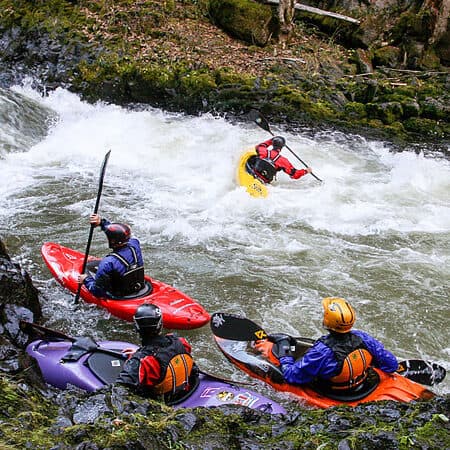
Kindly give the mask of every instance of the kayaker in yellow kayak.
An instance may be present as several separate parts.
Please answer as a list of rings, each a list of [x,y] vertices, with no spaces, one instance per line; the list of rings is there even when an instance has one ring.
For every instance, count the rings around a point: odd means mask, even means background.
[[[259,144],[255,148],[257,155],[248,159],[246,166],[247,171],[256,178],[267,184],[271,183],[275,177],[277,172],[283,171],[293,179],[298,179],[307,174],[312,172],[312,168],[308,167],[305,169],[296,169],[289,160],[280,154],[282,149],[286,144],[285,138],[281,136],[275,136],[270,139]]]

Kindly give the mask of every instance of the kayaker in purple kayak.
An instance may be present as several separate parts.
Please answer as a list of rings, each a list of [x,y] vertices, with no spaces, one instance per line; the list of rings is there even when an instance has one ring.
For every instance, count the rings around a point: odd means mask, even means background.
[[[163,398],[166,403],[170,403],[178,401],[189,393],[197,385],[199,372],[191,355],[191,346],[185,339],[172,334],[162,335],[162,313],[158,307],[150,303],[145,303],[138,308],[133,318],[136,329],[141,337],[142,345],[138,350],[132,348],[122,350],[131,357],[125,363],[117,379],[118,383],[126,385],[139,395],[155,398]]]
[[[139,240],[135,238],[131,238],[131,229],[128,224],[116,223],[112,223],[96,214],[91,214],[90,219],[90,224],[96,227],[100,226],[107,236],[108,242],[112,252],[106,256],[98,263],[90,264],[88,262],[87,269],[96,271],[95,276],[88,274],[80,274],[78,278],[78,283],[83,283],[92,294],[98,297],[122,298],[128,296],[134,296],[139,294],[141,290],[145,288],[144,275],[144,265]]]

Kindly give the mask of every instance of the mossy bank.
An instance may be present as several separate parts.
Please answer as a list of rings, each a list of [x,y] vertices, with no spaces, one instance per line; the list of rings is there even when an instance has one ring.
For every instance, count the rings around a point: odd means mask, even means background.
[[[193,114],[209,112],[239,116],[254,108],[261,109],[271,120],[292,128],[306,126],[314,128],[333,127],[405,144],[418,142],[445,146],[450,140],[450,76],[444,60],[424,54],[417,69],[398,69],[398,48],[391,45],[372,46],[362,50],[361,43],[350,44],[361,31],[328,19],[313,19],[299,15],[289,42],[280,43],[270,34],[276,15],[276,7],[245,0],[229,0],[222,2],[203,0],[132,1],[54,0],[42,1],[0,0],[0,63],[2,70],[0,85],[7,86],[30,74],[40,81],[42,90],[63,86],[82,94],[89,101],[104,100],[122,104],[142,103]],[[397,34],[412,28],[411,20],[422,23],[411,2],[402,22],[393,28]],[[371,22],[378,20],[377,11],[372,11]]]
[[[25,375],[0,376],[0,420],[2,424],[0,434],[0,449],[152,449],[319,449],[414,449],[441,450],[450,446],[450,439],[448,413],[450,406],[450,397],[412,404],[401,404],[386,402],[374,403],[354,408],[340,407],[324,410],[310,410],[299,407],[291,409],[290,414],[278,418],[237,406],[211,409],[174,410],[159,403],[132,396],[123,387],[109,387],[92,394],[87,394],[77,390],[58,391],[47,388],[40,390],[27,383]]]
[[[73,387],[64,391],[45,385],[36,362],[24,350],[31,337],[21,331],[20,320],[31,322],[43,320],[38,291],[26,271],[11,260],[4,243],[0,241],[0,449],[36,449],[43,450],[88,449],[92,450],[179,449],[324,449],[328,450],[387,449],[418,449],[429,450],[450,448],[450,396],[436,397],[431,400],[411,403],[383,402],[369,403],[355,407],[336,407],[325,410],[312,410],[293,400],[286,405],[287,415],[271,415],[237,405],[214,408],[173,409],[161,403],[135,396],[122,386],[114,385],[89,393]],[[265,395],[274,395],[266,386]]]

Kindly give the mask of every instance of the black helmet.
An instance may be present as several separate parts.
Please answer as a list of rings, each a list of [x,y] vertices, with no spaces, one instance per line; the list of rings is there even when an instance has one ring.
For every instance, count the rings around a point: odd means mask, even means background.
[[[285,138],[281,136],[274,136],[272,140],[272,145],[274,149],[281,149],[285,146],[286,142]]]
[[[108,239],[109,247],[112,248],[118,247],[128,242],[131,236],[131,228],[126,224],[115,223],[111,223],[105,227],[105,233]]]
[[[138,307],[133,317],[136,329],[140,334],[154,336],[159,335],[161,331],[163,323],[162,320],[162,313],[159,307],[153,304],[149,303],[145,303]]]

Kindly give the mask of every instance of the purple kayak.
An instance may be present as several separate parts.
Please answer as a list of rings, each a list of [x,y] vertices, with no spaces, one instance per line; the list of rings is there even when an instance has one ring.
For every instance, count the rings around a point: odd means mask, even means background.
[[[83,337],[72,340],[35,340],[28,345],[26,350],[29,355],[35,358],[38,363],[45,381],[49,384],[65,390],[70,384],[90,392],[94,391],[114,382],[122,368],[125,359],[120,353],[123,348],[137,348],[136,345],[120,341],[102,341],[98,343],[87,337]],[[184,398],[176,404],[171,406],[175,408],[214,407],[224,405],[241,405],[253,409],[273,414],[285,414],[286,410],[280,405],[272,400],[244,387],[239,387],[206,374],[201,373],[196,387]]]

